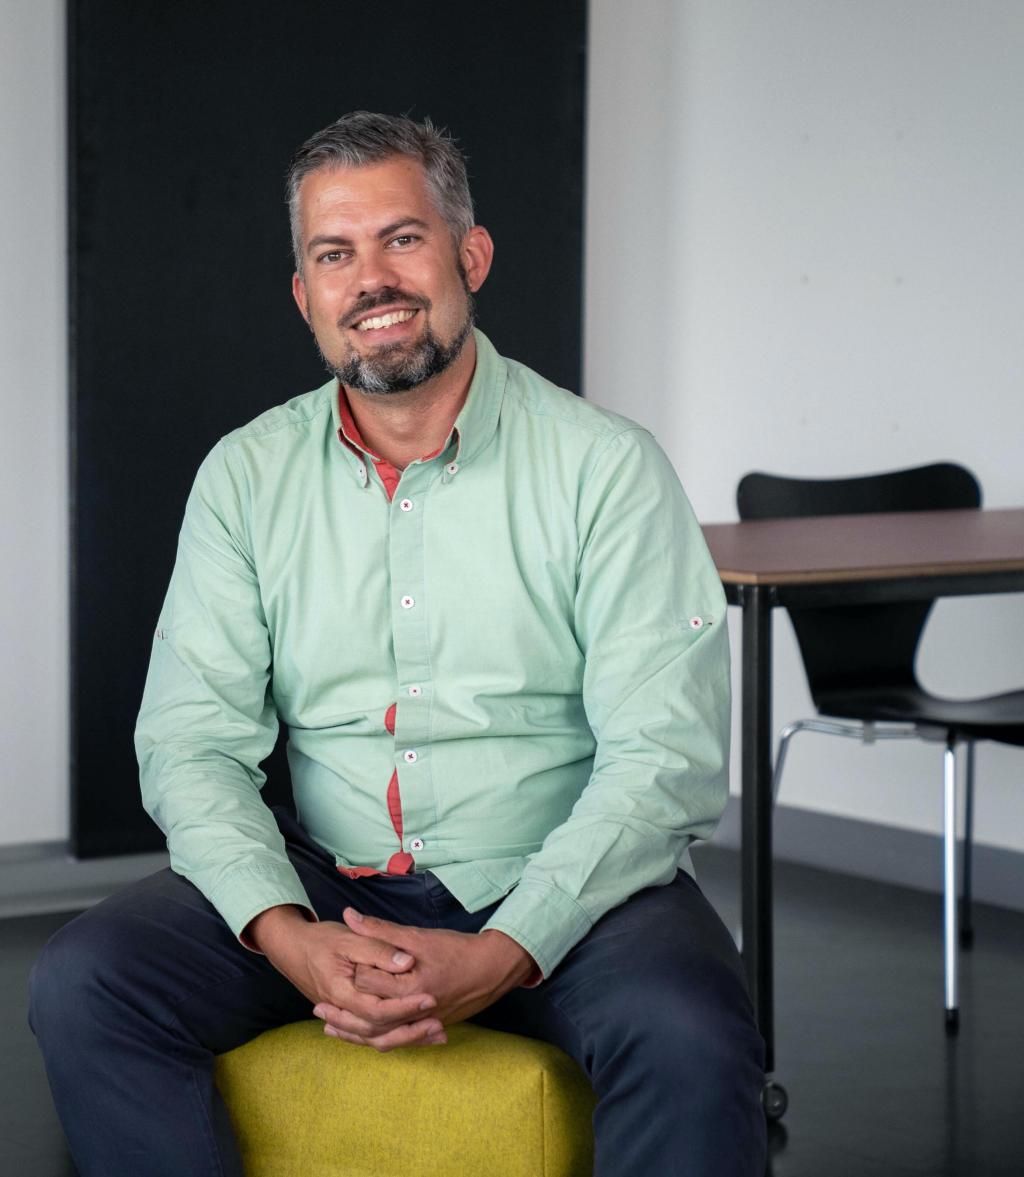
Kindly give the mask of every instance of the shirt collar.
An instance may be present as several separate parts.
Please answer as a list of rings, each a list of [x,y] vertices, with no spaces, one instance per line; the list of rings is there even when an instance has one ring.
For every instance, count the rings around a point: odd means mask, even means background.
[[[476,347],[476,366],[466,401],[456,419],[455,428],[458,438],[456,462],[463,465],[471,461],[489,445],[497,428],[507,377],[507,365],[484,334],[474,328]]]
[[[476,348],[476,365],[466,400],[452,428],[457,443],[454,458],[445,464],[443,476],[445,481],[450,481],[457,471],[485,449],[494,436],[501,408],[507,375],[507,365],[481,330],[474,329]],[[346,451],[352,454],[357,463],[357,475],[365,487],[367,481],[364,454],[374,457],[360,437],[345,397],[341,393],[340,383],[335,379],[331,399],[333,420],[336,433]],[[449,453],[451,447],[450,442],[430,458]]]

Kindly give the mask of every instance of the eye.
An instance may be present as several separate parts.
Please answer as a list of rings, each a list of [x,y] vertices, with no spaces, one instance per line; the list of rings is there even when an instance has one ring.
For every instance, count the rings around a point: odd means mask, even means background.
[[[316,260],[318,264],[332,264],[341,260],[344,252],[338,249],[333,249],[317,255]]]
[[[412,234],[401,234],[391,239],[388,243],[388,248],[396,247],[401,248],[414,244],[420,240],[419,236]]]

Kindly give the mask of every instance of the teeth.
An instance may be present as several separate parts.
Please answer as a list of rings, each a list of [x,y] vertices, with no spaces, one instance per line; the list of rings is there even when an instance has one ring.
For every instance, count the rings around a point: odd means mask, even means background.
[[[394,312],[380,316],[372,317],[362,320],[357,326],[358,330],[363,331],[380,329],[404,322],[414,316],[415,310],[408,309]]]

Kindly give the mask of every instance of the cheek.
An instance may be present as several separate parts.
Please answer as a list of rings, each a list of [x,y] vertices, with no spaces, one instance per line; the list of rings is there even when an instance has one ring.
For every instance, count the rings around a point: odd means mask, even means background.
[[[314,282],[310,283],[308,287],[308,295],[311,302],[329,311],[350,296],[349,286],[350,282],[341,272],[334,273],[321,273]]]
[[[308,302],[310,322],[314,324],[334,326],[350,304],[351,300],[346,298],[339,290],[333,288],[329,285],[324,285],[315,292],[311,292]]]

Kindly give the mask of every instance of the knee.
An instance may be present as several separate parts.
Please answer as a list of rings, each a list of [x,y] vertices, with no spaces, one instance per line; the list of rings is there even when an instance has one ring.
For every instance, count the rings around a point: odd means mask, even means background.
[[[74,1023],[82,1023],[99,1000],[111,994],[112,986],[106,982],[119,971],[118,952],[124,940],[108,920],[96,917],[95,912],[88,912],[64,925],[47,943],[31,971],[29,982],[29,1024],[36,1036],[59,1032]]]
[[[758,1093],[763,1079],[764,1047],[742,979],[729,967],[703,969],[698,976],[675,975],[667,979],[639,980],[612,1026],[616,1052],[626,1052],[641,1070],[662,1086],[679,1087],[692,1091],[696,1082],[709,1099],[732,1098],[739,1089]]]

